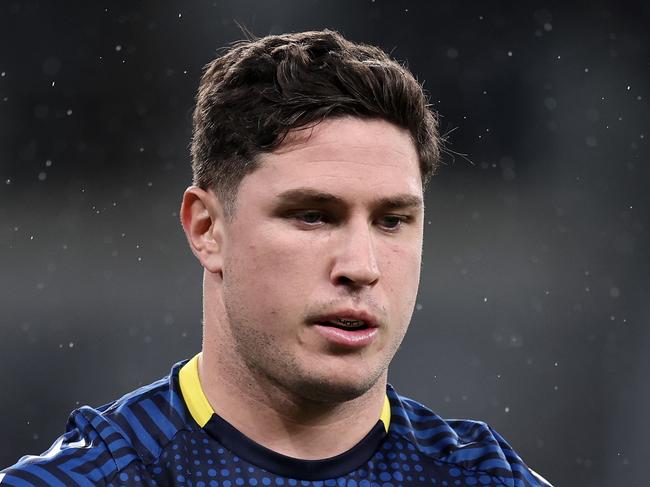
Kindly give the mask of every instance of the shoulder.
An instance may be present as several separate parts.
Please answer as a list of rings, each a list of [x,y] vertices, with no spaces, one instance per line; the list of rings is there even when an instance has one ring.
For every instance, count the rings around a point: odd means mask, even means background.
[[[549,483],[527,466],[505,439],[484,422],[471,420],[443,419],[427,407],[414,400],[401,396],[390,385],[387,391],[391,406],[390,432],[409,442],[419,453],[440,464],[452,465],[457,468],[496,478],[500,484],[510,487],[550,487]]]
[[[119,479],[122,485],[127,478],[147,485],[146,466],[157,460],[165,446],[180,430],[191,428],[184,404],[174,384],[177,379],[177,363],[169,376],[132,392],[113,402],[98,408],[84,406],[72,412],[68,420],[65,433],[55,441],[47,451],[37,456],[32,455],[24,456],[14,465],[0,472],[0,486],[83,486],[108,485],[114,479]]]

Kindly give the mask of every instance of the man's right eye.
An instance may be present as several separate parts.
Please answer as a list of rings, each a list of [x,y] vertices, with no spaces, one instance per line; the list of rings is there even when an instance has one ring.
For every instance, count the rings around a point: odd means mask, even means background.
[[[303,211],[291,214],[293,218],[303,223],[310,225],[316,225],[325,222],[325,216],[323,212],[317,211]]]

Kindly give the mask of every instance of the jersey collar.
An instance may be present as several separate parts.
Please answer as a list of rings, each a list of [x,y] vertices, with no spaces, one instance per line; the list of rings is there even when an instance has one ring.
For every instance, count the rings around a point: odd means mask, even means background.
[[[206,424],[215,413],[205,395],[200,382],[198,368],[198,364],[201,353],[198,353],[183,366],[179,373],[179,377],[181,392],[187,406],[194,420],[203,428]],[[391,414],[389,398],[385,394],[381,414],[379,419],[383,424],[385,432],[388,432],[390,423]]]
[[[318,480],[340,477],[362,465],[370,459],[385,438],[390,424],[390,403],[386,394],[380,418],[370,432],[353,448],[337,456],[321,460],[305,460],[289,457],[273,451],[251,440],[214,412],[207,399],[200,384],[198,369],[199,353],[179,369],[179,380],[181,392],[191,416],[201,428],[230,451],[251,463],[271,472],[290,478],[309,480]]]

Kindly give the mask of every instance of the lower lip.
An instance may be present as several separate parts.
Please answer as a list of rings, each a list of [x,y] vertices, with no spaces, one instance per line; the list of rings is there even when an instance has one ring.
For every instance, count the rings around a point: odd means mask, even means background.
[[[378,328],[374,327],[358,330],[345,330],[334,327],[316,324],[315,327],[317,331],[329,341],[338,345],[350,348],[360,348],[369,345],[373,340],[377,334]]]

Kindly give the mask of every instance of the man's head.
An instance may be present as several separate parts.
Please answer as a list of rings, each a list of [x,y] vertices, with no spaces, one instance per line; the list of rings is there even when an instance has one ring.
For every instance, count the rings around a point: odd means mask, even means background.
[[[327,118],[349,115],[365,119],[383,119],[407,130],[412,138],[417,150],[423,183],[432,175],[438,162],[439,142],[436,119],[430,110],[421,86],[410,72],[377,47],[350,42],[336,32],[326,30],[273,36],[238,43],[207,65],[199,88],[194,116],[194,132],[192,146],[194,184],[204,189],[213,188],[220,199],[229,218],[234,212],[237,190],[242,178],[259,167],[259,155],[272,150],[280,145],[289,131],[312,126]]]
[[[380,382],[409,325],[418,289],[423,233],[423,186],[437,163],[438,145],[435,118],[428,109],[422,90],[411,74],[377,48],[350,43],[335,33],[326,31],[269,37],[238,45],[209,65],[199,88],[193,146],[194,185],[185,192],[181,217],[191,248],[204,267],[204,354],[212,353],[226,375],[243,384],[267,383],[304,399],[338,402],[358,397]]]

